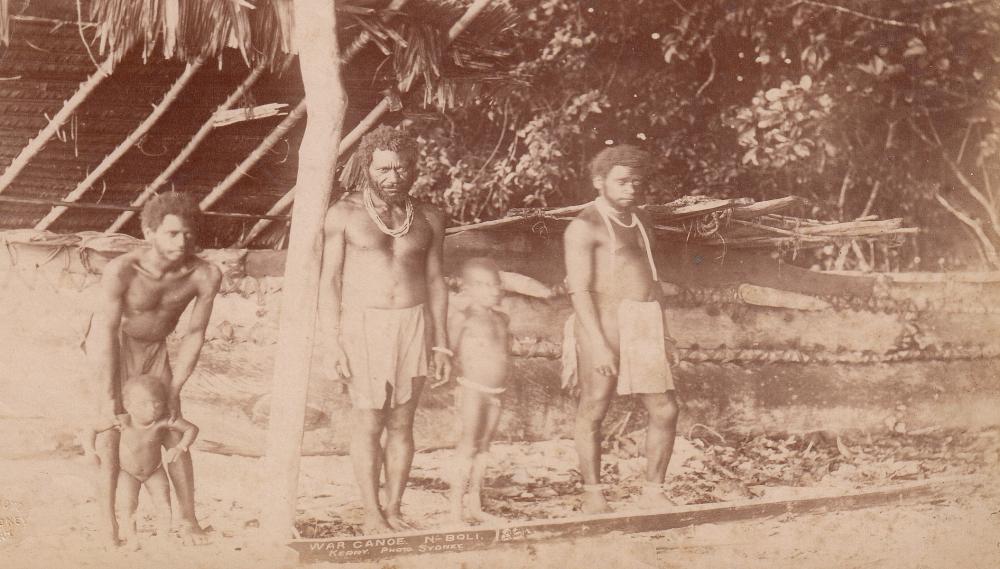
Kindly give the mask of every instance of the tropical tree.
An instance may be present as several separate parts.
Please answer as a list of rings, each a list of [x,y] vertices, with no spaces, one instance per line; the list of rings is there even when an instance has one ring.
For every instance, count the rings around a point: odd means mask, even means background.
[[[769,196],[797,193],[813,200],[813,215],[849,220],[872,214],[904,217],[926,228],[957,221],[972,235],[985,263],[997,268],[996,180],[998,87],[995,80],[1000,51],[1000,5],[985,1],[895,0],[878,3],[844,0],[839,3],[711,0],[702,2],[511,0],[519,18],[513,81],[454,112],[417,116],[425,141],[420,189],[450,209],[457,220],[467,222],[501,215],[509,208],[581,201],[591,194],[584,176],[586,160],[603,145],[628,141],[645,145],[655,154],[655,197],[661,199],[686,194]]]

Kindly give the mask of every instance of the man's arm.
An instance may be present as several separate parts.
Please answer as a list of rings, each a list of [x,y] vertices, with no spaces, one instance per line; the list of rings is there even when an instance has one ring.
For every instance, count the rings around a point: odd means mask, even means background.
[[[450,342],[450,349],[457,352],[461,341],[462,331],[464,328],[466,317],[464,311],[456,310],[448,314],[448,331]]]
[[[564,236],[564,254],[566,266],[568,290],[577,320],[589,339],[595,365],[599,373],[608,376],[616,376],[618,372],[616,358],[600,326],[592,289],[594,278],[594,253],[596,242],[585,220],[577,218],[568,226]]]
[[[422,206],[427,213],[426,217],[432,229],[433,237],[427,256],[426,267],[426,273],[428,292],[428,301],[432,320],[434,347],[448,350],[449,345],[447,324],[448,312],[448,290],[444,279],[443,267],[444,234],[445,224],[444,215],[434,208],[427,206]],[[448,382],[451,376],[452,363],[449,354],[436,349],[433,355],[435,367],[434,371],[435,381],[434,387]]]
[[[332,379],[347,378],[351,376],[349,362],[340,342],[341,307],[343,283],[343,271],[346,248],[347,203],[341,201],[335,203],[327,212],[324,224],[324,243],[321,267],[319,301],[318,307],[323,348],[328,370],[336,374]]]
[[[206,263],[194,277],[198,283],[198,293],[191,313],[186,332],[179,347],[177,361],[172,380],[168,403],[171,419],[180,418],[179,395],[184,385],[192,373],[200,355],[204,342],[215,299],[221,284],[221,271],[214,264]]]
[[[168,422],[167,427],[171,430],[181,433],[181,438],[177,445],[167,450],[166,459],[168,463],[173,463],[181,453],[188,452],[191,446],[194,442],[199,432],[198,427],[182,418],[178,418]]]
[[[100,465],[101,460],[97,453],[96,446],[97,434],[119,427],[120,423],[117,417],[113,420],[107,417],[100,417],[96,421],[85,426],[79,433],[79,441],[83,449],[85,457],[94,464]]]
[[[95,412],[109,419],[115,418],[118,371],[120,365],[119,342],[119,332],[124,309],[124,297],[128,287],[126,274],[129,269],[127,265],[128,258],[120,258],[106,265],[101,282],[99,306],[95,312],[90,327],[88,345],[89,355],[95,363],[97,378],[97,398]]]
[[[659,280],[654,283],[653,292],[656,301],[660,304],[662,316],[665,346],[671,364],[676,365],[680,363],[679,354],[677,350],[677,342],[670,333],[666,316],[666,296]],[[659,247],[654,231],[654,225],[651,216],[643,210],[638,215],[640,222],[644,227],[650,243],[650,254],[655,264]],[[657,266],[657,276],[663,273]]]
[[[107,418],[99,418],[96,422],[89,424],[80,431],[79,440],[84,451],[85,455],[96,455],[96,438],[98,434],[112,429],[118,427],[119,423],[117,420],[113,421]]]

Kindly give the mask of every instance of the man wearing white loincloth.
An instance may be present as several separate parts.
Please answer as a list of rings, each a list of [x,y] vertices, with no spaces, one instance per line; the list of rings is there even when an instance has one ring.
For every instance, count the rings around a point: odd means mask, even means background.
[[[643,200],[650,155],[634,147],[625,145],[605,149],[591,162],[591,178],[599,196],[568,225],[564,238],[567,283],[574,310],[564,341],[564,385],[579,379],[580,395],[574,433],[584,487],[582,509],[586,514],[610,511],[600,484],[601,426],[614,394],[639,396],[649,414],[646,444],[647,463],[641,505],[653,507],[672,504],[661,489],[673,447],[678,410],[669,363],[677,357],[663,317],[662,296],[653,255],[652,222],[638,207]]]
[[[400,508],[414,453],[413,420],[421,390],[431,369],[439,382],[448,381],[451,366],[446,327],[447,291],[442,272],[444,215],[434,207],[414,201],[408,193],[416,177],[417,142],[403,132],[383,125],[365,136],[346,167],[342,183],[350,191],[330,207],[325,223],[320,314],[328,373],[348,381],[353,409],[350,452],[365,511],[364,531],[371,534],[411,528],[403,521]],[[386,504],[380,505],[378,491],[382,463],[386,469]],[[379,441],[384,430],[387,436],[384,457]]]

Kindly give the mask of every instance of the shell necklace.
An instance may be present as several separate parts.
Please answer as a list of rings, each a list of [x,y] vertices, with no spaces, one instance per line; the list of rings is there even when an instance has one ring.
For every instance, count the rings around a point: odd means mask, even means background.
[[[399,238],[407,234],[411,227],[414,216],[414,207],[412,201],[409,196],[406,196],[405,201],[406,218],[398,228],[392,228],[388,227],[379,214],[372,199],[372,193],[370,189],[364,189],[363,202],[366,210],[375,225],[385,234],[395,238]]]
[[[594,202],[595,207],[598,213],[604,222],[609,233],[610,241],[610,249],[611,265],[614,269],[617,252],[617,237],[612,225],[612,223],[626,229],[630,229],[638,226],[643,242],[651,272],[653,281],[658,281],[658,272],[653,258],[650,241],[644,226],[640,223],[637,215],[632,211],[631,223],[627,224],[618,219],[612,206],[602,197],[597,197]]]
[[[635,213],[631,213],[631,221],[627,224],[623,222],[618,218],[616,210],[602,197],[598,197],[594,202],[597,209],[602,217],[613,222],[619,226],[628,229],[636,227],[638,222],[638,218]]]

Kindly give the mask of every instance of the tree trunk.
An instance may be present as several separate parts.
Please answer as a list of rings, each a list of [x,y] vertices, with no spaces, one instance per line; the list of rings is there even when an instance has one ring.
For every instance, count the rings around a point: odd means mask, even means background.
[[[270,539],[281,541],[293,536],[306,400],[315,330],[323,236],[323,222],[329,203],[347,99],[341,77],[340,55],[337,41],[335,4],[327,0],[295,0],[295,35],[308,110],[307,124],[300,148],[296,185],[299,193],[292,212],[292,221],[286,265],[273,381],[265,470],[271,493],[265,496],[263,527]]]

